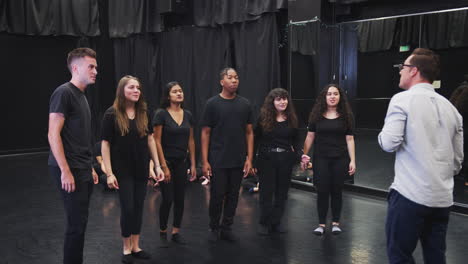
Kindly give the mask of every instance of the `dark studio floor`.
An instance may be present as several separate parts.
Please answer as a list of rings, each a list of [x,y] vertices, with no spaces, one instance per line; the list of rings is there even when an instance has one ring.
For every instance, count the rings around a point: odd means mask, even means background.
[[[207,187],[194,183],[187,186],[186,206],[183,233],[190,244],[183,246],[172,246],[166,249],[159,248],[157,211],[160,201],[160,192],[149,190],[145,205],[145,211],[141,243],[143,248],[152,253],[153,259],[147,262],[141,261],[136,263],[277,263],[282,264],[319,263],[386,263],[384,226],[386,211],[386,203],[382,200],[346,193],[342,221],[343,233],[337,237],[328,233],[322,238],[314,236],[312,232],[317,222],[315,199],[315,193],[291,189],[285,217],[289,233],[270,237],[261,237],[256,234],[257,210],[257,194],[241,193],[234,228],[240,240],[234,244],[223,241],[213,245],[207,241],[207,229],[208,219],[207,212],[208,196]],[[5,181],[0,186],[2,196],[0,203],[2,228],[0,232],[0,263],[29,264],[50,264],[61,263],[64,226],[64,210],[57,190],[47,172],[47,154],[33,154],[4,157],[0,157],[0,172]],[[119,205],[116,193],[103,192],[102,186],[96,186],[93,193],[85,247],[85,263],[108,264],[120,264],[121,245],[119,221]],[[468,240],[468,216],[453,214],[449,225],[447,259],[449,263],[467,263],[468,255],[464,241]],[[422,262],[421,253],[418,248],[415,254],[417,264]]]

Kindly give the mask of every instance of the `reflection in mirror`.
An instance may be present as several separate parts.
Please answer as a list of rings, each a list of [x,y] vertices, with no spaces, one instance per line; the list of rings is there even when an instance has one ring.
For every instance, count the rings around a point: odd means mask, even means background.
[[[440,86],[436,91],[448,99],[455,90],[465,80],[465,76],[468,72],[468,64],[466,60],[468,56],[468,11],[459,11],[429,14],[350,23],[344,23],[340,25],[340,66],[341,86],[352,92],[350,97],[356,118],[356,158],[358,171],[355,177],[355,184],[361,186],[377,189],[387,190],[392,182],[394,174],[394,155],[383,152],[377,142],[377,136],[382,127],[390,99],[395,94],[402,90],[398,88],[399,78],[399,70],[393,66],[402,63],[416,47],[430,48],[440,55],[441,62]],[[455,202],[468,204],[468,186],[465,187],[465,177],[460,175],[455,178]],[[458,109],[464,109],[461,105]]]

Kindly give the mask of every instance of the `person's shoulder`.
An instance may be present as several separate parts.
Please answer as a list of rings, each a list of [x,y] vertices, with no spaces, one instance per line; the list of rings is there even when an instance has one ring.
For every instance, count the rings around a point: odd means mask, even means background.
[[[112,106],[111,106],[105,111],[104,115],[114,115],[115,113],[115,108]]]
[[[166,109],[164,108],[158,108],[154,111],[154,115],[157,116],[163,116],[167,114],[165,113],[168,113]]]
[[[220,98],[219,94],[216,95],[211,97],[207,99],[206,103],[209,104],[219,101],[220,101],[221,97]]]
[[[250,104],[250,101],[246,98],[242,96],[238,95],[237,96],[238,100],[244,103]]]
[[[184,110],[184,114],[190,117],[192,117],[193,116],[191,112],[188,110],[184,109],[183,112]]]
[[[62,94],[66,93],[70,93],[72,92],[71,87],[72,89],[71,85],[73,85],[69,82],[62,84],[55,89],[53,93],[55,94],[60,93]]]

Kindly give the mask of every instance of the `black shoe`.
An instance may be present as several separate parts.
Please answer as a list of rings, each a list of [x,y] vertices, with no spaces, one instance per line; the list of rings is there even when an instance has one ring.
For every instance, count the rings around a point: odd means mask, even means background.
[[[167,232],[161,232],[159,233],[160,237],[160,243],[161,241],[160,247],[163,248],[167,248],[169,247],[169,243],[167,237]]]
[[[210,229],[208,239],[211,243],[212,241],[213,243],[218,241],[219,239],[219,231],[215,229]]]
[[[176,243],[181,245],[185,245],[186,243],[185,239],[178,233],[173,233],[175,234],[172,234],[171,240]]]
[[[128,255],[123,255],[121,260],[123,264],[124,263],[127,264],[131,264],[133,263],[133,259],[132,254],[126,254]]]
[[[220,239],[225,240],[231,242],[236,242],[237,240],[237,238],[236,238],[231,230],[222,230],[220,233]]]
[[[271,226],[271,231],[274,233],[287,233],[287,229],[281,224],[275,224]]]
[[[262,224],[259,224],[257,229],[257,233],[260,235],[267,236],[265,235],[269,235],[269,231],[268,227]]]
[[[148,253],[142,250],[138,252],[133,252],[131,253],[133,257],[134,257],[138,259],[150,259],[151,257],[152,256]]]

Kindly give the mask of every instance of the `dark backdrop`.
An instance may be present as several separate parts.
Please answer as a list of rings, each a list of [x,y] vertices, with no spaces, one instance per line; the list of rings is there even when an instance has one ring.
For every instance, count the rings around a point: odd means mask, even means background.
[[[6,115],[6,121],[0,135],[0,154],[4,154],[48,149],[47,126],[49,97],[55,88],[70,79],[66,64],[66,54],[75,47],[89,46],[98,52],[98,76],[96,84],[88,88],[87,94],[93,117],[93,130],[95,139],[99,139],[99,130],[102,114],[112,103],[117,82],[123,75],[132,74],[140,78],[151,111],[158,107],[162,86],[169,81],[178,80],[186,92],[186,107],[193,112],[197,121],[203,110],[205,100],[220,91],[218,72],[225,66],[237,67],[240,77],[239,93],[251,100],[257,112],[268,90],[281,85],[280,60],[286,58],[279,55],[281,43],[281,31],[286,27],[287,13],[279,10],[285,7],[286,1],[280,0],[246,0],[236,5],[231,1],[220,1],[231,9],[207,8],[202,16],[199,8],[181,16],[196,16],[195,25],[164,24],[166,14],[158,18],[148,15],[158,9],[152,0],[138,0],[129,5],[127,1],[89,0],[87,5],[79,7],[67,1],[54,1],[48,8],[36,5],[34,1],[22,1],[22,10],[15,1],[0,1],[0,70],[5,77],[3,102],[0,108]],[[88,21],[81,21],[82,16],[77,16],[78,21],[57,19],[84,8],[89,11],[97,9],[99,13],[87,12],[93,17]],[[23,15],[21,19],[12,19],[21,10],[26,13],[35,12],[41,18],[33,22]],[[126,10],[138,16],[117,16]],[[211,5],[214,0],[204,0],[204,4]],[[203,21],[208,21],[207,27],[200,27]]]

